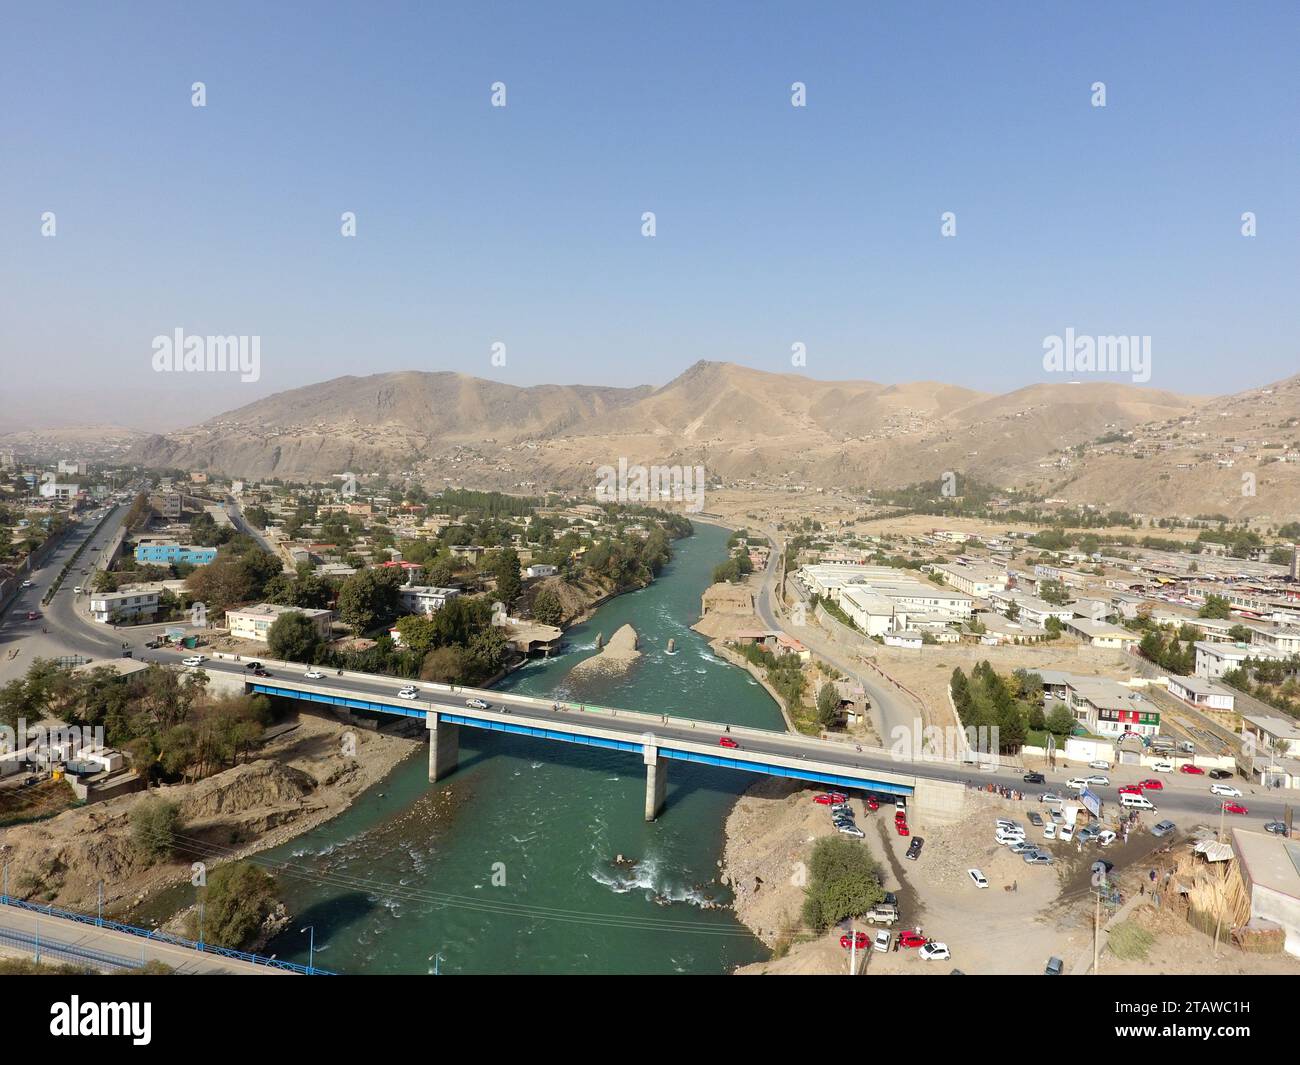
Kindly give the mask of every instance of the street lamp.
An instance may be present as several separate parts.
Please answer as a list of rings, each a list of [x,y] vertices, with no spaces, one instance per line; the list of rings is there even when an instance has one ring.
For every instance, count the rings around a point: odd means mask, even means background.
[[[314,925],[310,925],[300,929],[300,933],[309,933],[309,957],[308,974],[314,973]]]

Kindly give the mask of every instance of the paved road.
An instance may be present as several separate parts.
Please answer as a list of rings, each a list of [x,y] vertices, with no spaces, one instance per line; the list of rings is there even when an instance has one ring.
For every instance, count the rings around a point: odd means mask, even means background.
[[[918,716],[911,700],[868,674],[846,649],[834,643],[810,617],[807,626],[791,626],[782,616],[776,590],[781,544],[774,529],[765,529],[773,546],[755,604],[758,615],[765,627],[791,632],[813,652],[860,684],[871,701],[877,730],[885,746],[889,746],[892,736],[899,734],[898,730],[910,735]]]
[[[0,949],[11,956],[34,957],[36,940],[45,946],[41,958],[52,963],[82,964],[105,971],[121,972],[128,962],[139,963],[153,961],[165,963],[181,974],[294,975],[289,971],[207,953],[156,940],[4,905],[0,905],[0,930],[7,934],[0,937]],[[49,950],[50,946],[70,948],[91,953],[91,957],[76,956],[68,957]]]

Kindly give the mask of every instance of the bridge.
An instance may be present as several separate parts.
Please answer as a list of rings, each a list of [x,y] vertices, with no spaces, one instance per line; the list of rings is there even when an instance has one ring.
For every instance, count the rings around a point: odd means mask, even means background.
[[[343,709],[422,719],[429,732],[429,781],[440,781],[458,767],[460,729],[473,728],[621,751],[640,757],[646,771],[645,819],[654,820],[663,808],[669,764],[676,761],[901,796],[939,821],[961,811],[964,786],[950,779],[955,774],[973,775],[973,768],[955,763],[901,760],[889,750],[856,746],[850,742],[644,712],[543,699],[510,693],[412,681],[375,674],[329,670],[319,679],[306,678],[310,665],[262,660],[271,677],[255,677],[239,659],[220,654],[202,664],[215,688],[297,699]],[[399,698],[398,689],[409,683],[419,691],[416,699]],[[487,703],[487,709],[470,705],[471,700]]]

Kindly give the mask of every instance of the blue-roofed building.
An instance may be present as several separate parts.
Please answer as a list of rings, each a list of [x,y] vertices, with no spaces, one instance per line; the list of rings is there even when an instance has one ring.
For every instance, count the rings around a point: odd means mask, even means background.
[[[214,560],[217,554],[217,548],[194,545],[183,545],[177,542],[161,542],[156,541],[137,544],[134,555],[137,562],[162,565],[185,563],[196,566],[206,565]]]

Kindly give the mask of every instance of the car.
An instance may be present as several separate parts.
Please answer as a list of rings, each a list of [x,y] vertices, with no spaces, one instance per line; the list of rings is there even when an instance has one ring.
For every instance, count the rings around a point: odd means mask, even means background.
[[[1064,966],[1063,960],[1059,957],[1053,956],[1048,961],[1044,971],[1044,975],[1062,975]]]
[[[1086,778],[1077,777],[1075,778],[1071,778],[1066,782],[1066,786],[1072,788],[1080,790],[1084,789],[1088,786],[1088,782]]]
[[[1067,842],[1073,838],[1074,830],[1074,825],[1064,824],[1058,828],[1058,839]]]
[[[868,924],[892,924],[899,919],[899,913],[896,904],[884,902],[875,905],[863,916]]]
[[[1177,744],[1179,750],[1185,753],[1194,753],[1195,749],[1195,745],[1189,741],[1182,741]]]
[[[1081,844],[1090,843],[1099,835],[1099,830],[1092,826],[1086,826],[1078,830],[1075,838]]]
[[[839,816],[832,819],[832,824],[838,828],[844,826],[852,826],[855,824],[854,819],[850,816]]]
[[[1173,763],[1166,761],[1159,761],[1154,763],[1152,767],[1153,771],[1163,773],[1172,772],[1174,769]]]
[[[33,587],[33,582],[30,580],[25,580],[21,583],[21,587],[25,589]]]
[[[1025,838],[1023,833],[1006,832],[1000,829],[995,832],[995,842],[1000,845],[1012,845],[1018,843],[1023,843]]]
[[[1151,778],[1139,782],[1138,787],[1144,790],[1163,790],[1163,782],[1157,779]]]
[[[841,834],[848,836],[852,838],[860,839],[864,838],[865,834],[861,829],[851,824],[837,826],[837,831]]]
[[[899,836],[910,836],[910,831],[907,822],[904,820],[895,821],[896,831]]]
[[[1106,847],[1112,844],[1118,837],[1114,831],[1107,829],[1103,829],[1098,833],[1097,840],[1099,846]]]
[[[1213,769],[1208,774],[1209,779],[1220,780],[1231,778],[1232,774],[1230,771],[1219,769]]]
[[[1033,784],[1042,784],[1046,782],[1045,776],[1040,772],[1028,772],[1022,776],[1023,782]]]
[[[1022,839],[1009,845],[1010,852],[1014,854],[1021,854],[1027,851],[1036,849],[1035,845],[1029,843],[1022,838]]]
[[[832,813],[847,813],[852,815],[852,809],[850,804],[846,802],[841,802],[828,807]]]
[[[1095,760],[1089,763],[1089,768],[1107,771],[1111,768],[1110,763],[1104,760]]]
[[[1014,831],[1023,831],[1022,826],[1017,822],[1010,819],[999,818],[995,820],[995,826]]]
[[[950,960],[951,956],[949,949],[946,945],[940,942],[928,942],[919,949],[918,956],[924,960]]]
[[[466,706],[477,709],[484,710],[490,709],[490,704],[485,700],[478,698],[466,699]]]
[[[305,672],[303,676],[307,679],[317,680],[324,679],[325,674],[318,670],[313,669]]]
[[[272,676],[270,672],[263,668],[259,667],[252,672],[255,677],[264,678]]]
[[[1054,821],[1050,821],[1044,826],[1043,833],[1043,838],[1050,840],[1056,838],[1057,830],[1057,826]]]
[[[1064,824],[1064,817],[1062,813],[1059,809],[1055,809],[1048,812],[1053,824],[1059,828],[1060,826]]]
[[[1205,771],[1202,768],[1191,763],[1184,763],[1179,766],[1179,771],[1185,774],[1203,775]]]
[[[1064,802],[1067,797],[1054,792],[1051,791],[1040,794],[1039,801],[1043,803]]]
[[[1053,860],[1052,856],[1046,852],[1040,851],[1027,852],[1022,855],[1022,859],[1026,864],[1041,865],[1048,865],[1052,864]]]
[[[892,935],[888,930],[882,929],[876,932],[873,942],[873,949],[879,952],[888,953],[892,944]]]
[[[201,665],[205,661],[205,657],[201,655],[194,655],[184,658],[182,661],[182,665],[189,667],[196,667]]]
[[[1109,786],[1110,782],[1108,777],[1103,775],[1091,775],[1086,778],[1088,786],[1093,786],[1102,787]]]
[[[1275,821],[1264,824],[1264,830],[1270,833],[1284,836],[1288,834],[1287,827],[1285,822]]]
[[[982,889],[988,889],[989,883],[982,871],[977,868],[972,868],[967,870],[968,875],[976,887]]]
[[[879,801],[874,798],[869,796],[865,801],[866,808],[873,812],[878,810],[880,807]]]
[[[842,948],[847,949],[854,947],[859,950],[866,949],[870,943],[870,939],[868,935],[865,931],[858,931],[851,935],[847,933],[841,936],[839,941]]]
[[[895,811],[895,822],[906,821],[906,811],[901,809]]]
[[[1241,797],[1243,793],[1237,788],[1233,786],[1216,783],[1210,786],[1210,793],[1216,795],[1236,798]]]
[[[898,940],[900,947],[910,949],[917,949],[923,947],[928,941],[925,937],[913,931],[909,930],[899,933]]]
[[[78,585],[74,587],[74,594],[81,594],[83,590],[82,586]]]
[[[40,616],[38,612],[30,610],[26,612],[26,620],[31,621],[38,620]]]
[[[1236,815],[1245,815],[1249,813],[1248,808],[1240,803],[1232,802],[1225,802],[1223,805],[1224,812]]]
[[[719,745],[729,749],[738,749],[740,745],[737,741],[729,737],[724,736],[719,739]]]
[[[245,664],[245,670],[254,671],[263,667],[263,663],[255,660],[251,660]]]
[[[1166,819],[1159,822],[1152,826],[1151,831],[1154,836],[1160,837],[1176,830],[1176,826],[1174,822]]]
[[[918,859],[924,845],[924,838],[920,837],[913,837],[905,856],[908,860],[916,860]]]
[[[1123,785],[1118,788],[1118,794],[1122,795],[1127,794],[1141,795],[1143,790],[1141,786],[1137,785]]]
[[[398,697],[405,700],[414,700],[418,698],[419,694],[418,689],[413,686],[406,686],[398,691]]]
[[[1030,811],[1026,816],[1032,826],[1037,827],[1042,827],[1044,823],[1042,817],[1035,811]]]
[[[815,795],[813,802],[824,805],[835,805],[843,803],[847,801],[847,796],[837,792],[828,792]]]

